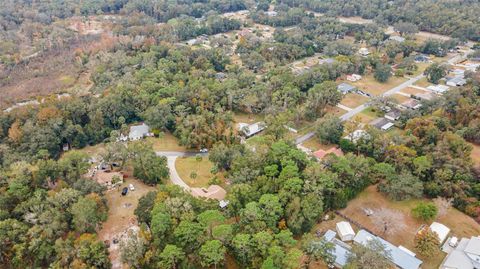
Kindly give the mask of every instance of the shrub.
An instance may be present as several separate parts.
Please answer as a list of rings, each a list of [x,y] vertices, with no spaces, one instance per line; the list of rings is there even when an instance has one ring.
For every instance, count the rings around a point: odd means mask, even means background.
[[[412,213],[415,218],[420,219],[424,221],[432,220],[433,219],[437,216],[438,210],[435,204],[422,202],[423,203],[418,204],[413,210],[412,208]]]

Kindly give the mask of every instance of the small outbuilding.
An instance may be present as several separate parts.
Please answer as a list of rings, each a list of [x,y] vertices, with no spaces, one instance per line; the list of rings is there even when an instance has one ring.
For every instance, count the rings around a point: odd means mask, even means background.
[[[142,139],[148,136],[152,136],[152,134],[148,131],[150,130],[149,126],[144,123],[140,124],[142,125],[135,125],[130,127],[130,131],[128,136],[129,140],[133,141]]]
[[[428,86],[427,89],[438,94],[442,94],[449,90],[450,87],[445,85],[430,85],[432,86]]]
[[[429,227],[431,231],[436,233],[438,235],[440,243],[441,244],[444,242],[450,232],[450,229],[446,226],[442,224],[437,222],[433,222]]]
[[[346,94],[352,92],[356,89],[356,87],[347,83],[342,83],[338,85],[337,88],[342,94]]]
[[[452,87],[458,86],[462,86],[466,84],[467,82],[465,78],[461,76],[457,76],[449,79],[447,79],[446,84],[449,86],[454,86]]]
[[[355,233],[349,222],[343,221],[342,222],[338,222],[336,225],[336,230],[339,236],[342,241],[351,241],[354,239],[355,235]]]

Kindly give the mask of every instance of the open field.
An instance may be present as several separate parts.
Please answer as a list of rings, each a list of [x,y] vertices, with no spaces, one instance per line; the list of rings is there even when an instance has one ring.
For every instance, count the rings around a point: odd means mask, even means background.
[[[145,140],[151,143],[152,143],[153,149],[156,151],[188,151],[187,148],[178,144],[178,139],[172,135],[173,134],[166,132],[168,133],[162,133],[158,138],[156,137],[149,137]]]
[[[369,98],[358,94],[352,93],[347,93],[343,98],[340,103],[341,104],[345,106],[350,108],[354,108],[362,104],[366,103],[369,99]]]
[[[326,114],[337,116],[340,116],[346,113],[347,111],[338,107],[330,107],[326,108]]]
[[[175,166],[180,177],[191,187],[208,187],[209,185],[208,183],[215,175],[211,173],[211,169],[215,166],[208,159],[208,157],[202,157],[201,161],[197,161],[195,157],[180,157],[175,161]],[[198,175],[195,179],[191,179],[191,173],[194,172]],[[223,182],[223,177],[218,174],[217,175]]]
[[[390,96],[394,99],[400,104],[410,99],[409,97],[408,97],[397,93]]]
[[[125,181],[118,189],[113,189],[105,193],[105,197],[109,209],[107,221],[103,223],[102,228],[98,233],[100,240],[105,241],[109,241],[110,245],[109,250],[113,268],[122,268],[120,260],[119,245],[112,242],[114,238],[120,239],[121,235],[131,227],[134,227],[138,224],[135,216],[134,211],[138,204],[138,199],[147,193],[156,190],[156,187],[148,186],[133,178],[129,177]],[[121,193],[122,188],[127,186],[132,183],[136,189],[133,191],[129,191],[126,196],[122,196]]]
[[[234,114],[234,119],[235,123],[247,123],[251,124],[260,121],[262,121],[264,117],[263,116],[258,114],[254,114],[242,113],[239,112]]]
[[[407,87],[400,91],[407,94],[415,95],[418,94],[423,94],[428,92],[426,91],[410,87]]]
[[[313,151],[316,151],[320,149],[327,150],[335,146],[336,145],[331,144],[325,145],[319,142],[319,141],[315,136],[302,143],[302,145],[308,148]]]
[[[425,88],[429,86],[434,85],[432,83],[428,82],[426,78],[421,78],[423,79],[418,80],[414,85],[422,87],[426,87]]]
[[[344,214],[385,239],[396,245],[403,245],[414,252],[414,236],[422,224],[427,224],[412,217],[411,211],[421,200],[396,201],[392,201],[388,199],[376,190],[376,186],[370,186],[353,200],[349,202],[347,208],[340,211]],[[451,229],[451,234],[458,236],[470,236],[480,234],[480,225],[468,216],[451,207],[445,208],[439,208],[439,216],[435,220],[447,226]],[[445,255],[443,252],[430,258],[418,257],[424,261],[422,268],[429,269],[438,268]],[[362,209],[368,208],[374,211],[373,215],[367,216]],[[388,228],[385,230],[385,222]]]
[[[362,110],[362,112],[357,114],[354,118],[355,120],[359,120],[362,124],[367,124],[376,118],[378,117],[373,113],[364,113]]]
[[[360,80],[351,84],[355,86],[362,90],[375,96],[377,96],[406,81],[406,78],[400,77],[392,77],[385,83],[381,83],[377,81],[374,79],[373,75],[367,75],[369,76],[365,76]]]
[[[367,19],[365,19],[361,17],[356,16],[354,17],[337,17],[338,20],[343,23],[356,24],[366,24],[373,23],[373,20]]]

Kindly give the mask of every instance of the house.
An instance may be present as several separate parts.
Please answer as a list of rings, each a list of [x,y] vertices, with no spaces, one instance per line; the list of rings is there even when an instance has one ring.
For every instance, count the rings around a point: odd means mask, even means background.
[[[385,131],[386,131],[392,128],[394,125],[390,120],[384,117],[382,118],[378,118],[370,122],[369,124],[380,130]]]
[[[398,268],[403,269],[416,269],[420,268],[420,267],[423,262],[414,256],[411,255],[411,251],[406,251],[401,248],[395,246],[389,242],[368,232],[364,230],[360,230],[354,238],[354,243],[359,244],[364,246],[368,246],[369,241],[374,240],[378,240],[384,247],[386,251],[390,253],[390,257],[386,257]]]
[[[368,49],[364,47],[363,47],[359,49],[358,53],[363,56],[365,57],[369,55],[370,53]]]
[[[455,248],[452,249],[445,258],[439,268],[442,269],[475,269],[480,268],[480,236],[474,237],[469,238],[462,238]]]
[[[134,141],[142,139],[148,136],[153,136],[153,134],[148,131],[150,130],[149,126],[144,123],[140,124],[142,125],[135,125],[130,127],[130,131],[128,136],[129,140]]]
[[[251,124],[241,123],[238,124],[238,128],[243,134],[246,138],[252,137],[253,136],[259,133],[265,129],[266,128],[265,123],[261,122]]]
[[[385,118],[391,121],[395,121],[399,119],[401,115],[401,112],[399,110],[393,109],[395,110],[390,110],[389,112],[384,115],[384,119]]]
[[[438,235],[440,244],[442,244],[445,240],[450,232],[450,229],[446,226],[442,224],[437,222],[433,222],[430,226],[430,230]]]
[[[64,145],[63,143],[62,149],[64,152],[69,151],[70,147],[71,146],[67,143],[65,143]]]
[[[337,88],[342,94],[346,94],[351,92],[355,90],[356,88],[356,87],[347,83],[342,83],[338,85]]]
[[[389,40],[397,41],[395,42],[403,43],[405,40],[405,38],[398,36],[391,36],[390,35]]]
[[[343,153],[341,149],[336,147],[333,147],[327,150],[324,150],[320,149],[314,152],[313,154],[318,160],[322,160],[326,155],[330,154],[334,154],[337,156],[343,156]]]
[[[414,110],[418,109],[423,106],[422,105],[418,100],[413,99],[409,99],[401,104],[401,106],[405,107],[405,108]]]
[[[438,94],[442,94],[449,90],[450,87],[445,85],[430,85],[432,86],[428,86],[427,89]]]
[[[415,94],[414,97],[419,100],[432,100],[438,97],[439,96],[435,94],[430,92],[426,92],[426,93],[419,94]]]
[[[195,197],[202,197],[208,199],[214,199],[220,201],[224,200],[227,194],[225,190],[221,186],[217,185],[211,185],[207,188],[191,188],[191,194]]]
[[[351,247],[347,244],[335,238],[337,233],[331,230],[327,230],[324,235],[323,238],[328,242],[332,243],[334,247],[332,251],[333,251],[333,255],[335,256],[335,260],[334,263],[335,267],[340,268],[344,267],[348,262],[348,258],[350,255],[351,251]]]
[[[336,230],[338,234],[342,241],[351,241],[354,239],[355,235],[355,233],[349,222],[344,221],[336,223]]]
[[[462,86],[466,84],[466,79],[462,76],[457,76],[446,80],[446,85],[451,86]]]
[[[362,76],[357,74],[350,74],[352,75],[347,75],[346,79],[349,81],[355,82],[362,79]]]

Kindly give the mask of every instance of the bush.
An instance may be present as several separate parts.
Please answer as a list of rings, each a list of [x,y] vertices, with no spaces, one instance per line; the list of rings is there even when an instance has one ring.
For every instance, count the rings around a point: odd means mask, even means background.
[[[413,210],[412,208],[412,213],[415,218],[420,219],[424,221],[432,220],[433,219],[437,216],[438,210],[435,204],[422,202],[423,203],[418,204]]]

